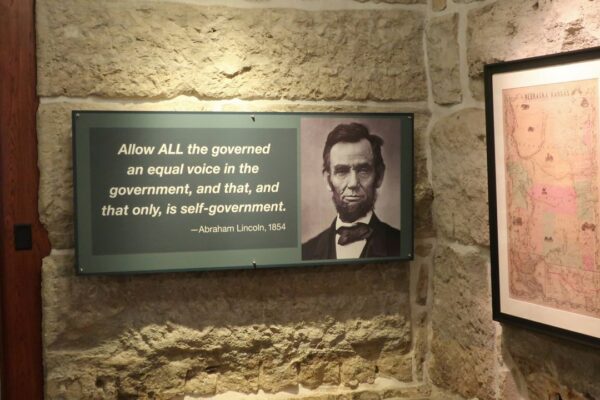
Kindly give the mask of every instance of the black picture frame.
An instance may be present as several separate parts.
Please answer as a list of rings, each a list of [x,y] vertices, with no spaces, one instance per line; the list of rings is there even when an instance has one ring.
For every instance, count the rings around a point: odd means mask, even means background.
[[[600,236],[600,187],[597,183],[600,175],[600,128],[598,106],[600,102],[600,47],[484,65],[487,148],[490,244],[493,320],[571,340],[596,347],[600,345]],[[580,186],[569,189],[562,176],[554,173],[570,162],[572,166],[585,163],[588,167],[580,182],[575,180],[579,170],[573,168],[573,183]],[[575,258],[578,244],[581,258]],[[564,253],[552,252],[557,248],[564,249]],[[564,144],[564,151],[559,150],[558,143]],[[572,264],[561,262],[565,260],[573,260]],[[581,128],[584,118],[587,128]],[[591,161],[584,154],[593,155]],[[581,148],[588,152],[576,153]],[[545,163],[552,165],[544,170]]]

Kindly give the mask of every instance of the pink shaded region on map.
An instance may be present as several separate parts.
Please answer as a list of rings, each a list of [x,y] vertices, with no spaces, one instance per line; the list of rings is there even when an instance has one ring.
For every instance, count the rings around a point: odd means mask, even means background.
[[[585,255],[582,257],[583,261],[584,269],[588,271],[594,271],[596,266],[595,263],[595,259],[594,255]]]
[[[556,213],[567,214],[574,214],[577,210],[577,195],[575,189],[572,187],[556,186],[548,185],[534,184],[529,193],[530,198],[542,205],[549,211]]]

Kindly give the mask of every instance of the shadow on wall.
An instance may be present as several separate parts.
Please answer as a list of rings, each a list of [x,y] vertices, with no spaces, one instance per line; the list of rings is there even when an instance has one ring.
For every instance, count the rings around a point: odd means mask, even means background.
[[[502,343],[504,359],[512,361],[518,370],[509,365],[513,373],[518,375],[520,383],[526,385],[530,400],[593,400],[600,399],[600,352],[593,348],[573,342],[565,341],[548,336],[509,326],[503,325]],[[574,393],[570,388],[577,389],[581,393]]]

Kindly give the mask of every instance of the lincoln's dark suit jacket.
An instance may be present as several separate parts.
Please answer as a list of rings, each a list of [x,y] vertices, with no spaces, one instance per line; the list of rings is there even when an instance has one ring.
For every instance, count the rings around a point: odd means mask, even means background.
[[[400,231],[381,221],[373,214],[369,226],[373,229],[373,233],[367,241],[359,258],[381,257],[400,256]],[[315,237],[309,240],[302,245],[302,260],[327,259],[336,259],[336,231],[335,227],[336,221],[334,218],[332,225],[327,229]]]

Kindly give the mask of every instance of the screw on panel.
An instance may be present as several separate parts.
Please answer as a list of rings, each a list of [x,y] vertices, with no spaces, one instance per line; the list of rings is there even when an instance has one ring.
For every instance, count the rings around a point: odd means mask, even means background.
[[[254,259],[252,262],[253,268],[257,269],[255,268],[257,268],[256,262]]]

